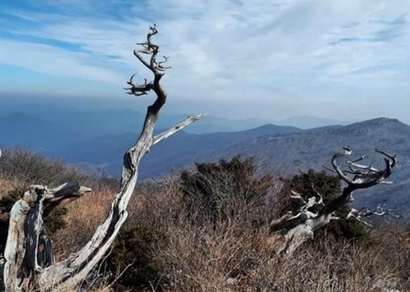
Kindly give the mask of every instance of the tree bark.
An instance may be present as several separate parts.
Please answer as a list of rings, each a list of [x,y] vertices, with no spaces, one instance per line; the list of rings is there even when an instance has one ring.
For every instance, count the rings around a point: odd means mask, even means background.
[[[137,96],[144,95],[151,90],[157,95],[153,104],[148,107],[141,134],[136,142],[124,155],[120,189],[113,202],[104,222],[98,227],[90,241],[81,249],[60,262],[54,263],[51,240],[43,234],[43,209],[54,202],[54,207],[63,199],[69,197],[78,197],[92,190],[80,186],[76,183],[69,183],[51,190],[44,186],[32,186],[25,194],[23,198],[14,205],[11,212],[10,225],[5,254],[4,281],[7,292],[28,291],[74,291],[82,282],[106,253],[111,245],[128,215],[127,208],[130,199],[134,191],[138,176],[138,168],[141,158],[149,151],[152,146],[205,116],[201,114],[190,117],[183,122],[154,137],[153,133],[159,112],[166,101],[167,96],[160,83],[165,70],[169,68],[162,65],[169,59],[165,56],[163,61],[158,62],[156,58],[160,48],[152,42],[151,38],[158,32],[154,25],[148,33],[146,42],[140,44],[143,49],[135,49],[134,54],[142,64],[154,74],[154,81],[141,84],[133,83],[134,74],[127,83],[131,86],[128,93]],[[141,54],[149,54],[151,59],[145,60]]]
[[[288,212],[281,217],[271,222],[269,227],[272,232],[280,230],[288,222],[297,219],[302,219],[303,222],[286,231],[282,241],[276,249],[276,254],[284,254],[289,257],[306,241],[313,238],[315,231],[325,226],[332,220],[336,220],[340,219],[333,214],[352,200],[352,194],[354,190],[368,188],[384,182],[390,177],[392,170],[397,163],[396,157],[376,149],[377,152],[385,156],[385,169],[381,170],[368,166],[361,165],[356,163],[364,158],[362,157],[354,161],[347,161],[348,170],[343,170],[337,163],[337,159],[344,156],[350,156],[352,151],[346,147],[340,153],[336,153],[331,159],[334,170],[347,185],[339,196],[322,206],[319,212],[315,213],[308,210],[312,207],[322,205],[322,197],[319,193],[320,198],[318,201],[313,196],[306,201],[297,193],[293,191],[291,198],[301,200],[305,203],[295,214]],[[360,212],[350,212],[346,217],[352,217],[363,223]],[[352,179],[349,175],[353,175]]]

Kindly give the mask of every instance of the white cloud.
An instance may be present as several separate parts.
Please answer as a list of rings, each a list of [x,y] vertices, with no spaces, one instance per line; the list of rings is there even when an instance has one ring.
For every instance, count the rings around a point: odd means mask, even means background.
[[[29,43],[24,43],[17,41],[11,41],[0,38],[0,63],[10,65],[21,67],[30,70],[43,73],[65,77],[71,77],[90,80],[96,80],[107,83],[120,83],[121,77],[114,71],[108,70],[93,64],[92,59],[88,54],[75,52],[68,52],[59,48],[41,44]]]
[[[244,109],[250,115],[255,111],[259,100],[266,107],[286,104],[286,110],[296,112],[310,110],[309,114],[323,114],[326,110],[317,109],[322,105],[337,104],[346,109],[338,114],[349,115],[348,108],[366,104],[366,94],[381,100],[389,91],[395,94],[388,99],[396,108],[407,99],[410,64],[409,54],[410,46],[410,3],[406,0],[389,1],[357,0],[336,1],[320,0],[316,1],[292,0],[283,1],[249,0],[206,0],[191,1],[185,0],[107,1],[102,5],[90,0],[83,10],[77,1],[64,0],[61,8],[52,13],[39,10],[25,11],[7,10],[8,13],[32,23],[31,27],[8,28],[15,40],[3,40],[0,46],[0,63],[13,64],[35,71],[58,75],[97,80],[117,86],[123,77],[135,71],[145,75],[144,67],[139,66],[132,54],[135,42],[143,40],[148,26],[152,22],[157,22],[160,32],[156,40],[162,47],[162,53],[171,56],[172,69],[163,80],[169,94],[183,98],[191,97],[214,102],[221,100],[238,101],[238,105],[248,103],[246,99],[255,100],[255,110],[250,106]],[[369,107],[369,115],[380,113],[372,107]],[[374,101],[375,106],[386,106],[380,102]],[[31,57],[19,59],[23,55]]]

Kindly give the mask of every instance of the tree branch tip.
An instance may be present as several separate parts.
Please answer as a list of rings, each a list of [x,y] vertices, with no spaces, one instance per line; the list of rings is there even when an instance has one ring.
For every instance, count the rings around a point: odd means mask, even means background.
[[[80,188],[77,193],[81,195],[84,195],[92,192],[92,189],[84,186],[80,186]]]
[[[343,146],[342,148],[347,151],[352,151],[352,149],[346,146]]]
[[[352,153],[353,152],[351,148],[347,147],[343,147],[343,149],[342,153],[345,155],[350,156]]]
[[[203,118],[209,115],[207,114],[209,113],[200,113],[196,115],[193,117]],[[189,118],[191,118],[190,116]]]
[[[199,114],[192,116],[188,116],[188,119],[192,119],[196,121],[205,117],[209,114],[207,113],[199,113]]]

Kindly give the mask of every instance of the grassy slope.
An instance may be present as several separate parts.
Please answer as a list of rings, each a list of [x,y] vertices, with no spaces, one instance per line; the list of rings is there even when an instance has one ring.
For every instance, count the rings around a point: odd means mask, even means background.
[[[129,205],[129,217],[126,223],[128,227],[140,225],[150,226],[166,234],[167,242],[165,248],[153,250],[153,259],[163,270],[163,279],[152,279],[152,290],[179,291],[362,291],[392,291],[393,287],[399,291],[410,291],[410,249],[409,232],[400,228],[392,227],[375,229],[366,241],[353,243],[326,235],[305,245],[290,260],[276,257],[274,251],[275,247],[281,239],[279,235],[270,235],[265,228],[253,229],[246,220],[246,213],[228,222],[219,222],[217,228],[205,224],[200,228],[191,225],[186,219],[185,206],[175,178],[169,178],[160,188],[147,185],[140,185]],[[103,220],[116,191],[114,187],[101,182],[93,182],[94,192],[67,205],[68,212],[65,218],[68,223],[67,227],[59,231],[53,238],[56,249],[57,259],[61,259],[85,244],[96,228]],[[0,176],[0,197],[20,184],[11,178],[5,179]],[[119,272],[130,263],[124,262],[119,265]],[[389,286],[391,290],[382,290]],[[165,276],[168,283],[164,283]]]

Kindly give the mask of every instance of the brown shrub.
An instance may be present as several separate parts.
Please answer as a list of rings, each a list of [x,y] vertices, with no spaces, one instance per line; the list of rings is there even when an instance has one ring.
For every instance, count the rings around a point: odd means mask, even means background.
[[[408,254],[400,246],[394,236],[388,236],[377,233],[373,234],[373,242],[354,242],[345,241],[328,236],[304,246],[295,253],[293,257],[287,259],[274,257],[271,246],[266,239],[268,235],[261,231],[241,230],[237,232],[228,229],[222,234],[216,234],[209,230],[182,230],[178,228],[170,232],[171,239],[167,249],[159,252],[159,257],[169,264],[169,272],[173,281],[175,290],[180,291],[358,291],[384,291],[388,288],[406,292],[410,288],[408,278],[408,270],[410,263]]]
[[[263,221],[265,218],[264,213],[266,213],[265,199],[272,185],[272,176],[268,175],[259,175],[258,168],[255,164],[253,158],[243,158],[239,155],[229,160],[221,159],[216,163],[196,163],[194,171],[184,170],[180,176],[180,186],[184,201],[188,211],[187,216],[193,225],[205,225],[211,222],[215,227],[222,221],[232,222],[234,220],[242,220],[242,224],[249,224],[253,222]]]
[[[16,180],[26,188],[27,187],[32,184],[38,184],[54,186],[70,181],[85,181],[88,177],[76,168],[68,166],[61,160],[48,158],[24,148],[14,148],[12,149],[3,149],[3,152],[0,163],[0,176],[5,179],[12,180]]]
[[[409,291],[410,260],[409,251],[410,234],[402,228],[378,227],[363,240],[352,241],[338,238],[336,233],[326,233],[303,246],[289,259],[277,258],[273,249],[276,239],[270,237],[268,230],[263,228],[255,229],[249,224],[244,224],[243,218],[234,218],[228,224],[221,219],[216,228],[213,223],[194,225],[186,215],[189,210],[179,186],[179,177],[173,177],[158,183],[143,183],[137,189],[129,204],[129,217],[124,228],[128,229],[134,226],[149,226],[167,237],[166,244],[158,248],[152,246],[150,258],[160,269],[151,280],[151,290],[156,291],[327,291],[384,291],[388,288]],[[83,244],[103,219],[115,194],[113,190],[99,187],[93,195],[82,198],[68,206],[71,225],[61,232],[60,247],[67,238],[74,238],[73,244],[78,247]]]
[[[3,178],[0,174],[0,199],[6,195],[11,191],[16,189],[20,189],[23,187],[21,183],[17,180],[13,179],[9,179]]]
[[[53,237],[55,249],[55,253],[58,259],[63,258],[82,247],[92,236],[97,228],[103,221],[106,216],[112,201],[115,195],[115,191],[103,185],[94,185],[93,192],[74,201],[69,202],[65,206],[67,213],[64,217],[66,223],[66,227],[58,231]]]
[[[258,213],[260,209],[252,209],[254,205],[250,205],[240,216],[233,216],[226,220],[193,224],[188,216],[190,209],[181,190],[178,177],[171,177],[165,181],[139,184],[129,204],[129,217],[124,225],[124,230],[132,230],[132,226],[149,226],[155,234],[162,234],[166,239],[165,243],[160,245],[149,245],[150,260],[161,269],[156,271],[152,279],[143,280],[152,284],[149,290],[156,291],[329,291],[386,291],[396,289],[400,291],[410,291],[410,236],[409,231],[399,227],[378,227],[363,240],[352,241],[338,238],[336,233],[326,233],[301,247],[291,258],[278,258],[273,249],[276,239],[271,237],[265,228],[254,228],[246,221],[254,217],[245,215]],[[93,193],[85,196],[66,205],[68,211],[65,217],[67,228],[57,231],[54,237],[58,259],[77,250],[87,242],[97,227],[104,219],[117,190],[111,185],[93,182]],[[138,291],[138,287],[122,287],[113,285],[119,291],[131,290]],[[11,182],[0,180],[0,187],[6,190]],[[133,246],[127,246],[127,250],[132,251]]]

